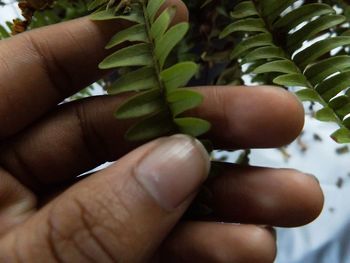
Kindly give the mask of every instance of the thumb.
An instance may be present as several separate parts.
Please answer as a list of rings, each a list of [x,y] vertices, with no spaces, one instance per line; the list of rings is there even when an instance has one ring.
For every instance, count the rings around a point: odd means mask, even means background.
[[[86,261],[101,262],[143,262],[152,257],[158,247],[177,222],[192,200],[194,194],[201,183],[206,179],[209,169],[209,157],[202,145],[196,140],[183,135],[176,135],[171,137],[158,139],[139,148],[130,153],[111,166],[76,184],[45,207],[21,226],[0,241],[0,262],[10,262],[16,252],[25,262],[50,262],[55,260],[59,262],[82,262]]]

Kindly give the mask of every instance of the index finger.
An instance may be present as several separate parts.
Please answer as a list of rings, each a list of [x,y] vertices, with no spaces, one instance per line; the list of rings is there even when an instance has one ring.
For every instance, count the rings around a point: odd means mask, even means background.
[[[111,22],[92,22],[88,17],[84,17],[24,33],[9,39],[0,41],[0,140],[19,131],[54,107],[65,98],[94,82],[106,72],[98,69],[98,63],[107,55],[104,46],[113,34],[127,26],[122,20]],[[165,6],[177,5],[177,13],[173,23],[187,20],[187,10],[184,4],[179,0],[167,0]]]

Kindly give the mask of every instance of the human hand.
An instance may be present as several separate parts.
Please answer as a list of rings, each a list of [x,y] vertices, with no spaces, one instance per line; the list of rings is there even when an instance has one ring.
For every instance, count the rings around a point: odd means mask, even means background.
[[[123,25],[119,23],[92,23],[87,17],[25,33],[0,42],[0,176],[0,262],[82,262],[86,261],[107,262],[117,261],[140,262],[151,259],[168,262],[272,262],[276,252],[273,234],[266,228],[254,225],[239,225],[194,221],[177,223],[191,201],[194,194],[207,175],[208,157],[194,140],[181,136],[158,139],[124,155],[137,146],[123,141],[123,135],[129,124],[115,120],[111,114],[121,101],[120,97],[102,96],[56,106],[64,99],[102,76],[106,72],[97,70],[97,64],[106,54],[103,48],[107,40]],[[315,179],[296,171],[288,170],[226,165],[224,173],[209,183],[216,215],[219,221],[279,226],[297,226],[310,222],[319,214],[323,201],[322,193]],[[303,124],[303,109],[294,96],[281,89],[266,87],[250,89],[243,87],[202,87],[197,90],[205,96],[204,104],[192,113],[214,124],[209,136],[217,147],[228,149],[237,148],[276,147],[291,142],[300,131]],[[106,161],[119,158],[118,162],[104,170],[78,181],[76,176]],[[181,3],[175,2],[179,6],[177,20],[186,19],[186,10]]]

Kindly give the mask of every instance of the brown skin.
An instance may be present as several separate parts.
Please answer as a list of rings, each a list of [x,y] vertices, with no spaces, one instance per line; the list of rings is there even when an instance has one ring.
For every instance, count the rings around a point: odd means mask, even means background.
[[[273,234],[267,228],[251,225],[224,225],[211,222],[182,222],[174,227],[191,201],[191,197],[171,213],[162,209],[135,181],[132,169],[148,152],[161,143],[163,139],[149,143],[124,156],[133,147],[124,142],[123,137],[127,124],[114,119],[111,113],[122,100],[117,97],[98,97],[58,106],[60,101],[101,77],[106,72],[97,70],[97,64],[108,54],[103,48],[111,35],[125,26],[121,22],[93,23],[87,17],[33,31],[0,42],[0,168],[0,262],[51,262],[112,261],[141,262],[155,255],[155,260],[168,262],[169,257],[175,262],[272,262],[276,252]],[[322,209],[323,196],[317,181],[299,171],[227,165],[222,175],[210,183],[219,221],[284,226],[298,226],[309,222],[316,218]],[[209,120],[214,126],[209,136],[216,146],[226,149],[282,146],[292,141],[302,129],[304,117],[303,108],[294,95],[276,87],[258,87],[250,90],[245,87],[202,87],[198,89],[205,97],[203,105],[191,113]],[[118,163],[77,183],[71,182],[78,174],[106,161],[120,159]],[[178,7],[177,21],[186,20],[188,15],[183,3],[172,0]],[[47,197],[42,193],[59,195],[55,199],[39,207]],[[66,191],[57,192],[57,187],[63,184]],[[262,202],[262,197],[269,198],[270,202]]]

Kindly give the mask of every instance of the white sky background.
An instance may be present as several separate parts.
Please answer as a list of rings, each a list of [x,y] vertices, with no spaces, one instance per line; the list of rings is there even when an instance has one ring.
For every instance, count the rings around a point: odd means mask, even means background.
[[[323,189],[325,193],[326,201],[324,210],[320,217],[313,223],[305,227],[289,230],[278,230],[279,254],[276,263],[310,263],[302,260],[303,256],[310,250],[315,250],[330,240],[335,239],[337,232],[348,231],[350,236],[350,229],[342,229],[350,219],[350,205],[348,204],[350,199],[350,154],[345,154],[340,156],[335,154],[335,149],[340,146],[332,141],[329,136],[336,128],[330,124],[321,123],[307,117],[303,140],[309,147],[305,153],[301,153],[300,149],[296,143],[292,144],[288,150],[292,157],[286,162],[280,152],[274,149],[270,150],[254,150],[251,157],[253,165],[294,168],[299,170],[317,175],[320,180]],[[0,7],[0,24],[4,25],[4,21],[13,19],[18,16],[18,12],[13,5],[4,7]],[[322,262],[331,263],[341,263],[350,262],[350,258],[328,261],[327,254],[323,256]],[[315,131],[323,138],[323,142],[317,142],[312,138]],[[345,184],[340,189],[335,185],[341,177]],[[315,262],[321,263],[321,259]]]

